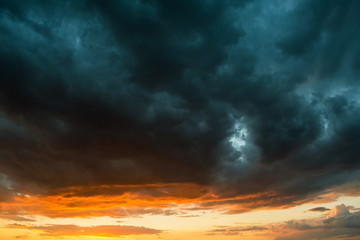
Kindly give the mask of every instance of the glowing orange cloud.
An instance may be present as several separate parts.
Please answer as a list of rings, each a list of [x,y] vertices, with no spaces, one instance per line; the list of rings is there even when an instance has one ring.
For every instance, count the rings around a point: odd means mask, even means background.
[[[184,215],[193,210],[215,210],[229,214],[234,214],[247,212],[258,209],[288,208],[311,200],[310,198],[305,200],[297,199],[291,196],[280,196],[274,192],[266,192],[227,198],[213,194],[208,187],[189,183],[160,183],[158,184],[134,185],[112,185],[90,186],[79,186],[53,190],[46,195],[36,194],[38,195],[17,194],[13,199],[13,201],[3,202],[0,208],[0,218],[21,221],[32,221],[31,215],[38,215],[53,218],[94,217],[106,216],[118,218],[125,217],[134,217],[146,214],[157,215]],[[332,200],[337,197],[332,194],[325,194],[325,195],[311,199],[315,202],[324,202],[328,199]]]
[[[102,216],[119,217],[136,216],[146,214],[153,214],[170,215],[176,213],[171,209],[174,205],[191,203],[198,201],[207,191],[206,187],[193,184],[160,184],[138,185],[91,186],[83,187],[73,187],[54,190],[47,195],[35,195],[19,194],[14,197],[13,201],[4,202],[0,209],[0,217],[15,220],[26,220],[25,216],[34,215],[39,215],[54,218],[63,217],[91,217]]]

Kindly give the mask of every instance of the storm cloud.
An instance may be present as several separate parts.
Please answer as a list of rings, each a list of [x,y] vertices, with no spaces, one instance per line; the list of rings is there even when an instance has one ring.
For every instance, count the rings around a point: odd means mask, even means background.
[[[358,186],[360,145],[360,114],[358,77],[360,72],[359,20],[357,16],[360,5],[360,1],[267,1],[263,0],[233,1],[196,0],[180,1],[151,0],[147,1],[6,1],[0,4],[0,172],[1,201],[9,201],[15,193],[51,195],[71,187],[133,185],[156,184],[197,184],[204,196],[210,191],[221,199],[261,193],[258,205],[252,205],[248,210],[265,206],[284,206],[312,200],[336,187],[341,192],[342,186]],[[126,187],[115,187],[110,194],[122,194]],[[171,194],[181,197],[183,193],[175,191]]]

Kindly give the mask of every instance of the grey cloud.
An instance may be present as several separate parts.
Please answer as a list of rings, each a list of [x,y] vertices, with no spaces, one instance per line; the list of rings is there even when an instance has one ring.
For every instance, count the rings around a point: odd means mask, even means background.
[[[263,231],[268,230],[268,228],[263,226],[254,226],[236,227],[218,226],[216,229],[209,231],[208,235],[240,235],[244,232]]]
[[[318,207],[310,209],[307,211],[319,212],[323,212],[331,210],[330,209],[323,207]]]

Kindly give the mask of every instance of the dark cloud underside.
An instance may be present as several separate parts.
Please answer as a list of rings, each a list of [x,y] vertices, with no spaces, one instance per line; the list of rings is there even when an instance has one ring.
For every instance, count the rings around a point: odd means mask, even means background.
[[[359,83],[359,19],[357,15],[360,5],[358,1],[253,1],[215,1],[211,0],[167,1],[88,1],[5,1],[0,4],[0,169],[4,177],[0,179],[0,192],[22,191],[46,194],[46,191],[74,186],[164,183],[192,183],[209,186],[220,196],[233,197],[251,193],[270,192],[282,197],[281,202],[269,200],[269,205],[281,205],[313,197],[327,189],[357,180],[359,175],[360,135]]]

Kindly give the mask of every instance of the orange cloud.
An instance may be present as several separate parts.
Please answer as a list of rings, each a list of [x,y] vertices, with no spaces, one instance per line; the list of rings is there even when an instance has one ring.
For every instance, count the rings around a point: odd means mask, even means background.
[[[190,183],[160,183],[156,184],[132,185],[110,185],[88,186],[78,186],[54,189],[50,192],[43,194],[30,195],[26,194],[14,194],[13,201],[3,202],[0,208],[0,218],[18,221],[31,221],[33,215],[37,215],[55,218],[94,217],[107,216],[116,218],[127,217],[135,217],[148,214],[153,215],[193,215],[189,212],[199,210],[214,210],[229,214],[237,214],[262,209],[287,208],[310,201],[325,201],[328,199],[333,199],[338,196],[326,194],[322,196],[316,196],[313,198],[299,199],[295,196],[282,196],[275,192],[265,192],[226,198],[220,195],[215,195],[209,187]]]
[[[194,210],[209,210],[216,209],[228,213],[235,213],[251,211],[256,207],[265,207],[269,204],[271,193],[263,193],[231,198],[222,198],[205,192],[204,187],[190,184],[158,184],[156,185],[132,186],[109,186],[75,187],[58,190],[56,196],[54,192],[50,195],[20,195],[16,196],[12,202],[3,203],[0,212],[0,217],[10,219],[22,221],[21,218],[25,219],[32,215],[38,215],[55,218],[91,217],[108,216],[117,218],[124,217],[134,217],[146,214],[167,215],[185,215]],[[114,194],[120,190],[124,192],[120,195]],[[100,189],[104,189],[103,193]]]
[[[192,203],[200,200],[207,191],[206,187],[193,184],[181,183],[183,184],[159,184],[137,185],[115,185],[111,186],[105,185],[99,186],[73,187],[54,190],[47,195],[34,195],[18,194],[12,201],[4,202],[0,208],[0,217],[20,221],[26,220],[26,216],[31,215],[37,215],[46,216],[51,218],[86,217],[93,217],[102,216],[119,217],[138,216],[146,214],[154,214],[169,215],[176,214],[172,207],[182,204]]]

